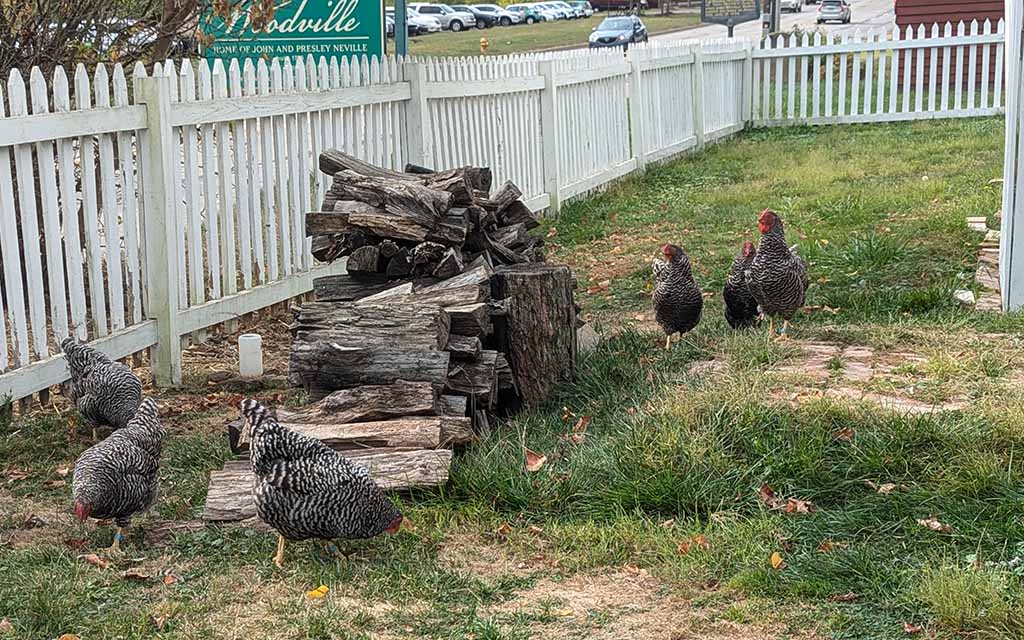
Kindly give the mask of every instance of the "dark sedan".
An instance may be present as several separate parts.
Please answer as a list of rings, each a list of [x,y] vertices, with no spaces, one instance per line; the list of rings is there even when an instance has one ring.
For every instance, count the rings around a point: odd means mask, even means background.
[[[498,17],[493,14],[489,14],[478,9],[472,6],[456,4],[449,5],[455,12],[467,13],[473,15],[476,21],[476,25],[478,29],[490,28],[498,24]]]
[[[605,18],[594,30],[589,39],[589,48],[620,47],[627,48],[630,43],[648,42],[648,30],[638,16],[619,16]]]

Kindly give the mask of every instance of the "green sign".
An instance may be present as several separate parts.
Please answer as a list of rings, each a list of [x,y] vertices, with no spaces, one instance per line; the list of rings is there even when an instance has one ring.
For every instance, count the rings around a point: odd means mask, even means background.
[[[214,12],[207,14],[201,22],[208,41],[205,51],[207,58],[268,58],[312,55],[316,57],[383,56],[384,50],[385,29],[382,0],[276,0],[272,17],[268,19],[258,17],[266,3],[262,0],[245,0],[233,6],[230,16],[226,18]],[[264,24],[258,31],[253,29],[253,17]]]

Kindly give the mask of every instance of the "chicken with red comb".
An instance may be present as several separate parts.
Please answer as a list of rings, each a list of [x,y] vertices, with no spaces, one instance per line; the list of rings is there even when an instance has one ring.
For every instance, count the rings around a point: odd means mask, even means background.
[[[676,333],[683,334],[695,328],[700,321],[703,305],[703,295],[692,273],[692,268],[688,257],[681,247],[667,243],[662,249],[665,261],[656,260],[653,265],[655,285],[652,297],[656,320],[666,334],[666,351],[671,347],[671,336]]]
[[[784,320],[781,332],[781,339],[787,338],[791,319],[804,304],[809,281],[806,263],[797,255],[795,246],[789,247],[786,242],[782,219],[772,209],[764,209],[759,215],[758,224],[761,235],[759,246],[746,276],[746,281],[750,292],[758,304],[762,315],[772,319],[780,317]],[[773,332],[773,326],[770,321],[770,328]]]

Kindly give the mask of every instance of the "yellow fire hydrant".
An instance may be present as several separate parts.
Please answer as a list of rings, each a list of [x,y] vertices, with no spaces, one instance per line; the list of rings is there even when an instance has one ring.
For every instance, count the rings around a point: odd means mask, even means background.
[[[482,54],[487,52],[489,48],[489,42],[486,37],[480,37],[480,51]]]

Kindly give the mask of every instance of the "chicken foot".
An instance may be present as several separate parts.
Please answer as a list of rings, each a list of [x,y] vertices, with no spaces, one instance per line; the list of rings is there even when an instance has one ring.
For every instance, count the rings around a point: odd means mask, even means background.
[[[279,569],[284,569],[285,538],[279,533],[276,553],[273,559],[274,563]]]
[[[671,349],[671,344],[672,334],[668,334],[666,337],[665,350],[668,351]]]
[[[107,555],[117,555],[121,553],[120,543],[125,539],[124,530],[121,526],[118,526],[114,535],[112,543],[106,550]]]

